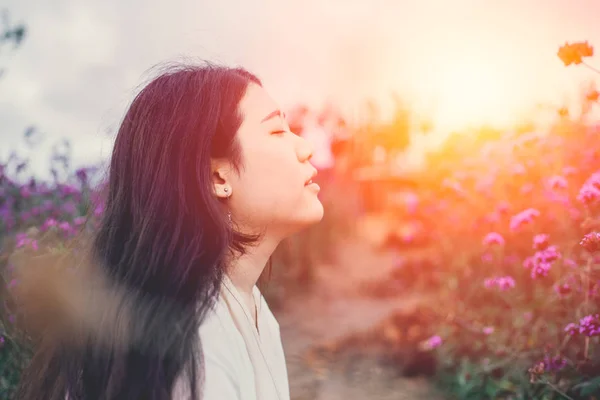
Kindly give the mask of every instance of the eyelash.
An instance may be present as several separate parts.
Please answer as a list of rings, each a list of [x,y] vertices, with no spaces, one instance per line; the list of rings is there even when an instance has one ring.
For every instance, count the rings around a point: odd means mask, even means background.
[[[279,131],[275,131],[271,132],[271,134],[276,135],[286,133],[286,131],[284,130],[277,130]]]

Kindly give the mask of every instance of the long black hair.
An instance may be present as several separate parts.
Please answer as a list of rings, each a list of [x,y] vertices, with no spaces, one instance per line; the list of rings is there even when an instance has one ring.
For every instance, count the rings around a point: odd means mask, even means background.
[[[186,391],[192,399],[201,399],[203,368],[199,326],[217,298],[230,250],[241,252],[256,239],[233,231],[221,201],[214,195],[211,158],[226,158],[238,170],[242,167],[243,157],[236,134],[243,117],[239,111],[239,104],[249,84],[261,85],[260,79],[243,69],[204,64],[168,66],[137,94],[126,113],[116,137],[111,159],[105,207],[98,229],[91,243],[91,253],[115,293],[126,293],[121,296],[115,295],[105,329],[105,336],[124,339],[117,343],[110,343],[111,339],[100,341],[89,335],[80,347],[66,341],[39,344],[31,363],[22,376],[18,398],[30,400],[49,399],[64,400],[67,393],[70,399],[170,400],[175,387],[183,381],[190,389]],[[109,330],[126,331],[126,339]]]

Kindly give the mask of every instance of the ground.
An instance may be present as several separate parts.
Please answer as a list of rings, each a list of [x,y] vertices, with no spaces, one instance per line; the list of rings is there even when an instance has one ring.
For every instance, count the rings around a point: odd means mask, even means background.
[[[353,357],[338,357],[324,361],[315,359],[309,355],[312,349],[350,334],[371,329],[393,312],[403,308],[412,307],[421,300],[414,295],[398,296],[393,300],[372,298],[359,290],[365,283],[385,277],[393,265],[393,255],[376,251],[370,243],[355,237],[341,242],[335,248],[333,265],[323,265],[319,270],[314,289],[307,293],[299,294],[287,299],[282,306],[274,311],[280,323],[283,343],[286,353],[292,400],[363,400],[442,399],[424,378],[408,378],[399,376],[398,372],[383,366],[373,358],[367,356]]]

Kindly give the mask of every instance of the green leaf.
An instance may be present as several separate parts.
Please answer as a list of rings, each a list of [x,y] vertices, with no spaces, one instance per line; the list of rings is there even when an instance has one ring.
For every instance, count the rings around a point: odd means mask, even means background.
[[[580,395],[583,396],[591,395],[600,391],[600,377],[597,377],[593,379],[585,382],[580,383],[574,386],[573,389],[579,390]]]

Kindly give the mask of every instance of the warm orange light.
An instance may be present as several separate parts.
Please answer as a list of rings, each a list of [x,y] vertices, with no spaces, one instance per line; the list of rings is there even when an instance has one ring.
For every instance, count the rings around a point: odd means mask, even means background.
[[[440,129],[458,129],[471,125],[490,124],[496,126],[504,126],[516,122],[515,117],[531,99],[530,93],[527,93],[527,83],[519,81],[509,66],[480,57],[476,54],[469,56],[448,56],[438,72],[434,73],[424,89],[435,99],[436,107],[435,123]]]

